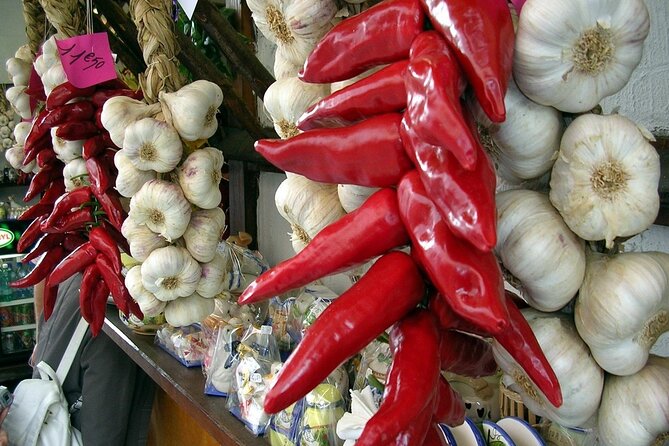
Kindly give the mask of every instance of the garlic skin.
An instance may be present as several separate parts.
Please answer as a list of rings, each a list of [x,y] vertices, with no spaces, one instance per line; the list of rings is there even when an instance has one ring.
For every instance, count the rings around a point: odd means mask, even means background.
[[[125,96],[116,96],[109,99],[104,103],[100,118],[103,126],[109,133],[112,141],[117,147],[124,147],[124,142],[125,132],[128,126],[138,120],[155,115],[160,111],[160,104],[154,104],[148,105],[141,101]]]
[[[123,149],[116,152],[114,156],[114,164],[118,171],[115,186],[116,190],[124,197],[130,198],[136,194],[146,182],[156,178],[156,172],[152,171],[138,170],[128,158],[125,151]]]
[[[8,73],[12,78],[12,83],[16,86],[27,86],[29,82],[30,74],[32,67],[31,62],[15,57],[13,57],[6,60],[6,69]]]
[[[144,118],[130,124],[125,131],[123,147],[126,156],[137,169],[144,171],[153,171],[161,173],[171,172],[177,165],[181,159],[183,148],[182,143],[176,130],[166,122],[157,120],[153,118]]]
[[[121,229],[122,234],[128,242],[130,250],[130,255],[135,259],[141,262],[145,261],[148,257],[150,253],[157,249],[170,245],[162,236],[152,231],[145,225],[139,225],[131,218],[126,218],[123,223]]]
[[[204,80],[198,80],[183,87],[176,92],[172,93],[160,92],[159,98],[164,113],[171,118],[172,124],[183,140],[187,141],[194,141],[211,137],[216,131],[218,127],[216,115],[223,99],[222,90],[214,83]]]
[[[32,63],[34,60],[34,55],[31,50],[29,44],[24,44],[24,45],[19,46],[14,55],[14,57],[21,60],[25,62]]]
[[[326,226],[342,217],[346,214],[339,201],[336,185],[320,183],[310,180],[303,176],[294,174],[287,174],[287,178],[280,184],[275,193],[275,205],[280,215],[290,224],[292,229],[291,240],[293,248],[296,253],[305,247],[317,233]]]
[[[523,309],[522,313],[528,322],[547,359],[558,379],[563,398],[563,404],[558,408],[553,407],[540,390],[535,386],[509,354],[499,343],[493,340],[493,353],[496,361],[504,373],[502,380],[507,386],[521,395],[524,404],[534,413],[566,427],[582,427],[598,410],[604,384],[604,373],[591,356],[587,346],[579,337],[573,322],[568,315],[560,313],[543,313],[533,309]]]
[[[273,70],[274,76],[277,81],[283,79],[293,77],[297,77],[299,71],[302,67],[304,63],[296,63],[288,56],[285,55],[286,51],[282,45],[278,45],[274,55],[274,61]]]
[[[162,301],[170,301],[182,297],[189,296],[194,293],[201,274],[201,267],[192,257],[186,249],[175,246],[167,246],[153,251],[141,265],[141,275],[142,283],[146,290],[154,294],[156,298]]]
[[[27,86],[15,86],[7,88],[5,95],[12,107],[21,118],[26,120],[31,119],[30,104],[29,105],[30,98],[25,92]]]
[[[497,224],[497,243],[495,250],[505,269],[514,276],[511,284],[520,291],[522,297],[533,308],[546,312],[555,311],[565,306],[575,295],[582,283],[585,271],[585,251],[584,244],[566,225],[558,213],[551,205],[546,195],[538,192],[526,190],[512,190],[496,194],[496,199],[498,219]]]
[[[219,186],[222,176],[222,169],[224,160],[222,152],[212,147],[206,147],[192,152],[177,170],[178,180],[185,197],[193,204],[203,209],[212,209],[217,207],[220,203],[222,198]]]
[[[329,92],[329,88],[327,84],[312,84],[303,82],[296,77],[290,77],[275,81],[267,90],[263,99],[263,103],[266,110],[271,117],[278,135],[283,139],[289,138],[300,133],[296,124],[301,115],[313,104],[325,97]]]
[[[480,127],[481,141],[494,162],[497,174],[505,181],[515,182],[537,178],[550,171],[556,158],[564,128],[561,113],[553,108],[534,103],[520,92],[514,82],[509,82],[505,98],[506,120],[498,124],[489,120],[475,98],[469,97],[468,105]]]
[[[140,225],[144,224],[152,231],[164,237],[167,241],[171,242],[182,236],[186,229],[191,216],[191,205],[185,198],[179,185],[162,180],[150,180],[143,185],[130,201],[129,217]]]
[[[52,90],[63,83],[67,82],[67,76],[62,65],[59,58],[41,77],[42,82],[44,87],[44,91],[47,97],[49,96]]]
[[[201,322],[215,310],[215,303],[214,299],[206,299],[194,292],[191,296],[184,297],[168,302],[164,312],[166,321],[170,326],[177,327],[187,326],[196,323]]]
[[[197,293],[206,298],[212,298],[224,291],[223,280],[226,273],[230,268],[229,264],[229,260],[220,253],[216,253],[211,261],[201,264],[201,277],[197,285],[196,290]]]
[[[612,247],[614,238],[635,235],[645,230],[654,222],[659,210],[658,186],[660,175],[660,162],[658,153],[632,121],[620,115],[603,115],[586,114],[577,118],[569,125],[562,138],[559,155],[553,167],[550,185],[550,199],[572,231],[585,240],[605,240],[608,248]]]
[[[225,227],[226,220],[224,211],[217,207],[212,209],[200,210],[193,212],[188,226],[183,236],[187,249],[197,261],[205,263],[212,261],[216,253],[217,247],[222,237]]]
[[[132,298],[136,301],[145,317],[153,317],[159,315],[166,308],[166,302],[159,300],[151,293],[144,288],[141,277],[141,265],[137,265],[131,268],[130,268],[125,277],[125,284]]]
[[[337,189],[338,193],[338,197],[342,207],[347,213],[349,213],[357,209],[374,193],[381,188],[377,188],[355,185],[343,184],[339,184]]]
[[[669,431],[669,367],[669,358],[652,355],[643,369],[631,376],[621,377],[609,375],[606,379],[598,419],[598,433],[602,446],[646,446],[652,444],[660,445],[664,443],[659,439],[662,435],[666,436]]]
[[[659,252],[625,253],[609,256],[592,252],[588,254],[585,278],[576,301],[574,313],[576,326],[581,337],[589,346],[594,358],[603,369],[612,374],[619,375],[631,375],[641,370],[646,363],[651,348],[661,334],[669,330],[669,254]]]
[[[13,135],[17,145],[22,146],[24,145],[27,137],[32,127],[32,123],[23,121],[16,124],[13,130]]]
[[[611,1],[571,0],[561,2],[547,2],[539,0],[527,0],[520,15],[515,44],[513,71],[516,82],[525,95],[540,104],[552,106],[563,111],[575,113],[591,110],[604,98],[617,92],[626,84],[641,59],[644,41],[648,34],[650,26],[649,14],[643,0]]]
[[[8,148],[5,152],[5,158],[14,169],[19,170],[25,173],[31,173],[35,167],[37,167],[35,159],[26,165],[23,165],[23,161],[25,157],[24,147],[16,145],[16,146]]]
[[[79,140],[71,141],[60,138],[56,134],[58,127],[56,126],[51,129],[51,136],[53,149],[56,154],[56,158],[65,163],[68,163],[78,158],[82,158],[82,151],[85,140]]]
[[[63,169],[63,176],[65,184],[65,190],[70,191],[82,187],[90,185],[89,176],[86,166],[85,160],[82,158],[75,158],[67,163]]]

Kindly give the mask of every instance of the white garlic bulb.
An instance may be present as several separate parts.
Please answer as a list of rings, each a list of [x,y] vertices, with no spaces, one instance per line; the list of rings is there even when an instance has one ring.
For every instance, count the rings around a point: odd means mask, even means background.
[[[125,96],[116,96],[109,99],[104,103],[100,118],[103,126],[109,133],[111,139],[114,144],[119,147],[124,147],[124,142],[125,132],[128,126],[134,122],[147,117],[154,116],[161,111],[160,104],[154,104],[148,105],[141,101]]]
[[[532,307],[542,311],[555,311],[563,307],[574,297],[582,282],[585,271],[585,255],[584,242],[571,232],[558,213],[551,205],[547,196],[538,192],[523,190],[511,190],[496,194],[496,201],[498,218],[497,225],[497,243],[495,250],[506,270],[513,275],[510,283],[520,291],[521,295]]]
[[[660,160],[656,150],[649,143],[640,129],[631,120],[619,115],[601,115],[587,114],[577,118],[569,125],[562,138],[559,155],[552,169],[550,199],[572,231],[585,240],[605,240],[608,248],[612,247],[614,238],[635,235],[645,230],[654,222],[659,210],[658,184],[660,175]]]
[[[520,15],[515,44],[513,70],[516,81],[523,93],[536,102],[569,112],[584,112],[596,106],[601,99],[617,92],[626,84],[641,58],[644,40],[648,34],[650,23],[648,12],[643,0],[607,1],[573,0],[554,2],[538,0],[527,0]]]
[[[296,77],[303,64],[294,62],[290,57],[286,55],[286,51],[282,45],[278,45],[274,55],[274,60],[273,71],[275,79],[278,80],[291,77]]]
[[[16,86],[27,86],[29,81],[32,64],[29,62],[16,57],[11,57],[6,62],[6,67],[7,71],[12,79],[12,83]]]
[[[23,165],[23,161],[25,157],[25,154],[23,146],[15,146],[11,147],[5,151],[5,158],[14,169],[19,170],[25,173],[30,173],[36,165],[36,163],[34,160],[27,164],[28,165]]]
[[[25,92],[27,86],[14,86],[7,89],[5,95],[14,110],[21,118],[26,120],[31,119],[32,115],[30,109],[30,98]]]
[[[32,123],[23,121],[16,124],[13,131],[14,138],[17,144],[18,145],[23,146],[30,131],[32,127]]]
[[[138,225],[133,218],[126,218],[123,223],[121,229],[122,234],[128,242],[130,250],[130,255],[135,259],[141,262],[145,261],[149,254],[155,250],[169,245],[169,242],[160,235],[152,231],[145,225]]]
[[[34,55],[31,49],[29,44],[24,44],[19,47],[16,51],[14,55],[14,57],[20,59],[25,62],[32,63],[34,59]]]
[[[216,296],[223,291],[223,280],[226,273],[230,268],[229,263],[229,259],[219,253],[216,253],[213,259],[209,262],[201,264],[201,278],[197,285],[196,290],[197,293],[206,298],[211,298]]]
[[[82,158],[82,151],[85,140],[76,140],[74,141],[66,140],[57,136],[56,133],[59,127],[57,126],[51,129],[51,137],[53,149],[56,155],[56,158],[65,163],[68,163],[78,158]]]
[[[348,214],[358,208],[374,193],[380,189],[378,188],[344,184],[338,184],[338,196],[342,207]]]
[[[165,122],[152,118],[144,118],[130,124],[127,128],[124,137],[123,149],[126,156],[137,169],[144,171],[152,171],[163,173],[172,171],[177,165],[181,159],[183,148],[179,135],[173,127]]]
[[[159,98],[164,114],[170,117],[172,124],[182,138],[186,141],[194,141],[208,138],[214,135],[218,127],[216,115],[223,100],[222,90],[214,83],[204,80],[198,80],[172,93],[160,92]]]
[[[144,184],[136,194],[131,198],[129,216],[138,224],[144,224],[152,231],[162,236],[170,242],[182,236],[188,225],[191,214],[191,205],[185,198],[179,185],[162,180],[150,180]]]
[[[187,326],[192,324],[201,322],[214,311],[215,307],[214,299],[210,299],[204,298],[196,293],[168,302],[164,312],[166,321],[169,325],[176,327]]]
[[[63,176],[65,184],[65,190],[70,191],[80,187],[90,185],[89,175],[84,158],[76,158],[66,163],[63,169]]]
[[[284,139],[292,137],[300,133],[296,124],[299,118],[310,106],[323,98],[330,92],[327,84],[312,84],[303,82],[296,77],[291,77],[275,81],[267,90],[263,99],[264,107],[271,117],[278,135]]]
[[[123,149],[116,152],[114,156],[114,164],[118,171],[115,186],[116,190],[123,196],[129,198],[136,194],[145,183],[156,178],[156,172],[137,169],[134,165],[128,158],[125,151]]]
[[[142,283],[146,290],[152,293],[161,301],[170,301],[182,297],[187,297],[194,293],[201,276],[201,269],[197,261],[193,259],[186,249],[175,246],[167,246],[153,251],[141,265],[141,275]]]
[[[211,209],[217,207],[220,203],[222,198],[219,186],[222,176],[222,169],[224,160],[222,152],[212,147],[206,147],[192,152],[177,170],[178,180],[185,196],[190,202],[203,209]]]
[[[188,226],[183,236],[187,249],[196,260],[204,263],[212,261],[216,253],[217,247],[221,240],[225,227],[226,220],[224,211],[220,208],[216,207],[217,208],[200,210],[193,212]]]
[[[137,265],[129,269],[125,277],[125,284],[132,298],[136,301],[145,317],[151,317],[156,316],[162,312],[165,308],[166,302],[157,299],[153,294],[146,290],[141,279],[141,265]]]

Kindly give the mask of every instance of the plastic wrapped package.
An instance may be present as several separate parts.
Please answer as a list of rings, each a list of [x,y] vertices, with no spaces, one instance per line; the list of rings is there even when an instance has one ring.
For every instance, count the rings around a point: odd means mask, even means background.
[[[181,327],[173,327],[167,324],[157,331],[154,342],[184,365],[188,367],[192,367],[201,366],[206,353],[207,347],[202,330],[201,326],[197,324]]]
[[[298,440],[300,424],[304,406],[304,399],[302,399],[287,408],[273,415],[271,418],[267,434],[271,446],[296,446]]]
[[[238,346],[245,330],[244,325],[234,325],[226,324],[219,327],[216,331],[217,336],[215,341],[209,344],[207,355],[203,363],[203,372],[205,376],[205,386],[204,393],[210,395],[227,397],[229,393],[235,370],[239,357],[238,350]]]
[[[325,286],[312,284],[307,286],[295,299],[288,318],[288,333],[295,344],[300,342],[307,327],[311,325],[316,319],[338,295]]]
[[[389,343],[375,340],[366,347],[363,351],[360,358],[360,363],[353,387],[356,390],[360,390],[368,386],[371,388],[377,406],[382,398],[386,377],[392,361],[392,356]]]
[[[294,297],[283,300],[277,296],[269,300],[268,312],[268,316],[266,324],[272,326],[273,332],[276,338],[282,361],[286,360],[290,352],[292,351],[296,344],[288,333],[287,322],[295,301]]]
[[[239,294],[258,276],[269,269],[269,265],[259,252],[251,250],[225,240],[218,245],[217,251],[223,255],[228,259],[229,270],[226,273],[223,279],[223,290],[234,294]]]
[[[341,440],[345,440],[343,446],[352,446],[360,436],[367,422],[379,409],[379,403],[376,399],[370,386],[366,386],[361,390],[350,390],[351,397],[350,412],[345,413],[339,420],[336,427],[336,434]]]

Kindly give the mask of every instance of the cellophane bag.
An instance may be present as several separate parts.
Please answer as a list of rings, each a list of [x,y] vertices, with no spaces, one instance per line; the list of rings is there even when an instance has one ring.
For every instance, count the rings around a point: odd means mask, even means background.
[[[238,295],[254,280],[261,274],[269,269],[269,265],[260,253],[228,241],[224,241],[218,244],[217,251],[222,254],[227,258],[229,267],[223,280],[223,290]]]
[[[237,348],[239,358],[235,370],[228,397],[227,407],[233,415],[242,421],[253,434],[259,436],[264,434],[269,423],[270,417],[263,409],[263,402],[271,383],[281,366],[281,362],[278,347],[270,325],[264,325],[260,327],[251,326],[244,334]]]
[[[270,299],[268,307],[268,316],[266,324],[272,326],[273,332],[276,338],[282,361],[285,361],[290,353],[295,348],[296,344],[288,333],[288,319],[295,301],[294,297],[283,298],[276,296]]]
[[[207,347],[202,331],[202,327],[198,324],[182,327],[175,327],[165,324],[158,330],[154,339],[154,343],[170,354],[180,362],[187,367],[198,367],[202,365],[206,353]]]
[[[203,365],[203,372],[205,376],[205,384],[204,393],[210,395],[227,397],[229,393],[234,374],[235,368],[238,362],[238,346],[245,330],[245,328],[242,324],[236,325],[224,323],[215,330],[216,336],[215,341],[210,343]]]
[[[360,390],[368,386],[371,387],[371,391],[377,405],[381,401],[383,394],[385,384],[386,376],[392,361],[392,356],[389,343],[379,340],[374,340],[362,351],[354,383],[352,387],[356,390]]]
[[[296,297],[291,307],[291,311],[288,317],[288,333],[295,345],[299,343],[303,336],[304,332],[338,295],[328,288],[321,285],[310,284]]]

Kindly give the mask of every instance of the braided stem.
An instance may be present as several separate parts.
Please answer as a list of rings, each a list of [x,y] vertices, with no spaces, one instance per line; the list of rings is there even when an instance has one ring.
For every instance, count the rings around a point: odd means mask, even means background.
[[[84,31],[84,15],[81,6],[77,0],[39,0],[48,20],[56,29],[60,38],[67,38],[81,35]]]

